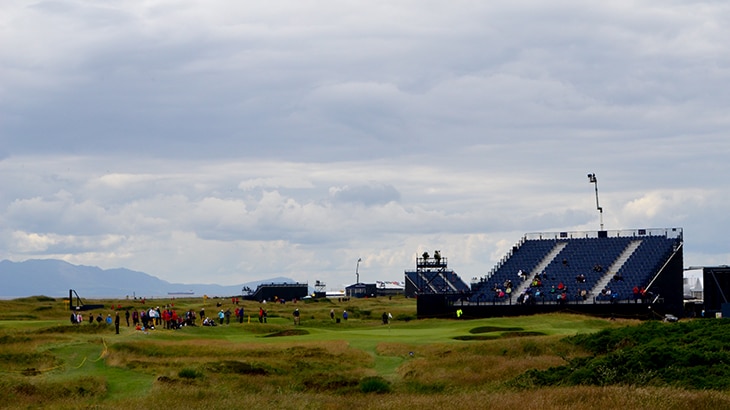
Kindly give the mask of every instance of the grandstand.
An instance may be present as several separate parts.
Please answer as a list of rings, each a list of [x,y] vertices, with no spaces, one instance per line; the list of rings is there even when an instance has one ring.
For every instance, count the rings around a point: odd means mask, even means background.
[[[539,233],[526,234],[497,264],[488,274],[472,283],[468,292],[456,291],[455,286],[443,285],[442,277],[429,280],[438,286],[421,288],[427,291],[419,293],[418,317],[434,317],[451,316],[458,308],[468,317],[506,316],[563,310],[609,315],[643,316],[668,313],[678,315],[682,312],[683,237],[681,228],[606,231]],[[449,283],[460,282],[454,278],[449,278]]]
[[[308,294],[308,283],[263,283],[258,285],[255,292],[248,292],[249,294],[244,293],[243,298],[249,300],[255,300],[260,302],[265,301],[287,300],[286,301],[305,298]]]

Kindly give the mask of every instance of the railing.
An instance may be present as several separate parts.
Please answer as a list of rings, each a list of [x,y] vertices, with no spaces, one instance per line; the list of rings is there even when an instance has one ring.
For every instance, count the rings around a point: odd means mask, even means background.
[[[308,283],[304,282],[306,283],[271,283],[259,284],[256,289],[257,291],[261,288],[274,287],[308,287]]]
[[[668,238],[682,238],[683,232],[682,228],[649,228],[645,229],[618,230],[600,231],[576,231],[554,232],[541,232],[524,234],[523,240],[556,239],[556,240],[565,239],[599,238],[599,232],[604,233],[608,237],[634,237],[657,236],[662,236]]]
[[[428,268],[447,268],[447,258],[444,257],[436,258],[433,257],[427,258],[420,257],[416,259],[416,265],[417,269]]]
[[[553,294],[549,293],[547,295],[531,296],[531,300],[527,303],[523,303],[518,300],[519,296],[513,297],[506,296],[501,298],[491,295],[486,295],[473,301],[466,298],[457,302],[462,306],[489,306],[506,305],[511,306],[522,305],[526,306],[533,305],[595,305],[618,304],[662,304],[663,302],[661,295],[651,295],[647,297],[641,297],[637,298],[631,295],[614,298],[608,296],[603,298],[596,295],[589,295],[585,300],[581,297],[570,294],[566,300],[557,300]]]

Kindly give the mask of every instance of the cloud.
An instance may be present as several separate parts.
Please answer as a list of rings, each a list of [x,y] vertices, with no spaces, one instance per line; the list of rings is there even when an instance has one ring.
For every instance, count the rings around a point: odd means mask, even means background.
[[[400,199],[400,194],[396,188],[391,185],[374,183],[369,185],[332,187],[330,189],[330,195],[333,201],[338,201],[362,204],[366,206],[379,205],[383,205],[392,202],[398,202]]]
[[[598,229],[594,191],[584,175],[597,173],[606,229],[682,226],[686,233],[685,263],[721,262],[729,253],[722,229],[728,219],[723,207],[730,150],[727,85],[730,80],[728,34],[730,9],[722,2],[615,2],[589,6],[573,0],[500,2],[350,2],[288,1],[273,3],[162,1],[151,3],[7,2],[0,5],[3,33],[0,37],[0,177],[0,258],[56,257],[75,263],[140,270],[179,282],[202,280],[227,284],[282,275],[340,285],[353,280],[354,261],[362,257],[363,278],[397,280],[419,252],[440,248],[460,274],[468,278],[485,274],[525,232]]]

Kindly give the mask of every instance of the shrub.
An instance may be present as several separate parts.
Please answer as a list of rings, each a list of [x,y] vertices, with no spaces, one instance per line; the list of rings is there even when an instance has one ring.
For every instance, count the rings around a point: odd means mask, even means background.
[[[197,371],[199,370],[188,368],[183,368],[178,374],[179,378],[193,379],[200,378],[203,376],[202,372]]]
[[[381,377],[377,376],[367,377],[361,380],[360,384],[359,382],[360,391],[364,393],[375,393],[379,394],[388,393],[391,391],[390,383]]]

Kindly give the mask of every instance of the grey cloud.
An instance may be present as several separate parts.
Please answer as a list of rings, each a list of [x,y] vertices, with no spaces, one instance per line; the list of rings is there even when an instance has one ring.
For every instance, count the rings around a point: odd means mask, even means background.
[[[8,3],[0,6],[5,23],[1,47],[0,128],[0,242],[0,259],[47,255],[104,267],[123,266],[160,275],[217,278],[297,272],[340,285],[350,278],[353,262],[365,254],[363,268],[381,272],[381,279],[397,279],[420,247],[451,246],[450,259],[468,277],[484,271],[525,232],[549,229],[595,229],[597,222],[592,188],[585,179],[586,172],[598,173],[607,227],[684,224],[687,234],[688,264],[730,256],[719,228],[727,218],[721,206],[727,186],[729,146],[726,85],[730,76],[727,6],[720,2],[624,3],[587,4],[568,0],[525,2],[391,2],[322,4],[316,1],[276,3],[182,2],[91,4],[74,2]]]
[[[334,201],[358,203],[368,206],[379,205],[385,204],[389,202],[398,202],[401,196],[397,189],[391,185],[373,183],[375,184],[352,186],[347,185],[340,187],[334,187],[329,190]]]

